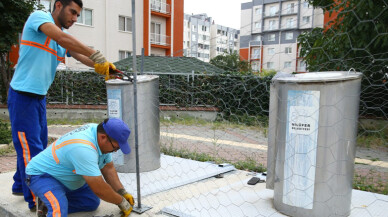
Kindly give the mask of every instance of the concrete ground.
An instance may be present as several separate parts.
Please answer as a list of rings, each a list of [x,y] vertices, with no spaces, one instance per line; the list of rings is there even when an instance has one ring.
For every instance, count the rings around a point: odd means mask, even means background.
[[[150,194],[141,198],[144,205],[153,207],[140,216],[168,216],[163,211],[176,212],[176,216],[284,216],[273,208],[273,191],[265,189],[265,183],[259,183],[253,186],[245,184],[254,175],[244,171],[237,170],[223,174],[223,178],[212,177],[163,191]],[[265,165],[266,161],[266,140],[256,132],[250,132],[246,130],[232,129],[214,130],[201,127],[175,126],[174,128],[161,126],[161,141],[167,142],[172,141],[182,147],[186,144],[189,149],[214,151],[214,147],[221,156],[239,158],[252,156]],[[12,178],[16,165],[16,158],[15,153],[7,156],[0,156],[0,193],[0,216],[35,216],[28,209],[22,197],[13,196],[10,191],[12,183]],[[388,196],[353,190],[351,216],[383,216],[388,217]],[[386,184],[388,177],[388,156],[386,151],[378,151],[374,153],[369,150],[357,149],[356,170],[378,171]],[[100,206],[95,212],[71,214],[72,217],[95,216],[120,216],[118,207],[102,201]],[[51,137],[57,137],[77,127],[75,126],[49,126],[49,133]],[[132,181],[126,181],[131,187],[136,184]],[[139,216],[134,211],[130,216]],[[191,169],[195,174],[199,171]],[[168,177],[174,178],[173,174]],[[168,180],[163,180],[168,183]]]

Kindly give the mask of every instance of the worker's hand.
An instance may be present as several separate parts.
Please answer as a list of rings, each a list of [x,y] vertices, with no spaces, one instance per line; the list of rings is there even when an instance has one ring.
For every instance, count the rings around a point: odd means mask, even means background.
[[[125,189],[119,189],[117,193],[118,193],[122,196],[133,206],[134,204],[134,200],[132,195],[128,193]]]
[[[117,206],[120,208],[121,212],[121,217],[125,217],[129,216],[133,208],[125,198],[123,196],[122,202]]]
[[[91,60],[95,62],[94,67],[96,72],[100,74],[105,76],[105,80],[108,80],[109,78],[109,68],[111,68],[114,70],[116,69],[115,65],[112,63],[108,62],[104,56],[102,55],[100,51],[97,51],[89,57]]]

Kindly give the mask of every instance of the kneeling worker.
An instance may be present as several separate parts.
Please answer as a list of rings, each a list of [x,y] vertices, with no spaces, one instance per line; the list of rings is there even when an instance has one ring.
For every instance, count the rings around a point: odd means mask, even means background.
[[[68,213],[91,211],[96,210],[100,203],[100,198],[105,201],[118,205],[124,217],[128,216],[131,212],[134,204],[134,200],[131,194],[127,193],[120,181],[112,161],[111,153],[120,149],[125,154],[129,154],[131,150],[127,141],[131,132],[128,127],[122,120],[112,118],[104,120],[101,124],[88,124],[68,133],[61,137],[32,159],[28,164],[26,168],[26,182],[33,194],[39,198],[37,210],[39,216],[42,212],[41,199],[47,207],[48,211],[47,216],[67,216]]]

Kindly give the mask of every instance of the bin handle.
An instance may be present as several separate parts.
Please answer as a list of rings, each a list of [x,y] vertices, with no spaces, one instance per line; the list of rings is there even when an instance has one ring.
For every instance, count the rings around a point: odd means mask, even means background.
[[[355,75],[356,71],[354,68],[350,68],[347,74],[348,76],[352,70],[353,70],[353,71]]]

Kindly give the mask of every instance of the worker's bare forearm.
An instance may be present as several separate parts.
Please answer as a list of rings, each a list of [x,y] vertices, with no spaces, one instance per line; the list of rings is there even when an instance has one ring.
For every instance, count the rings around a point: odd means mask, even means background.
[[[117,172],[114,167],[113,163],[111,162],[112,163],[108,163],[105,167],[101,169],[102,175],[103,173],[104,178],[109,185],[113,188],[113,190],[117,192],[119,189],[123,189],[124,188],[118,176]]]

